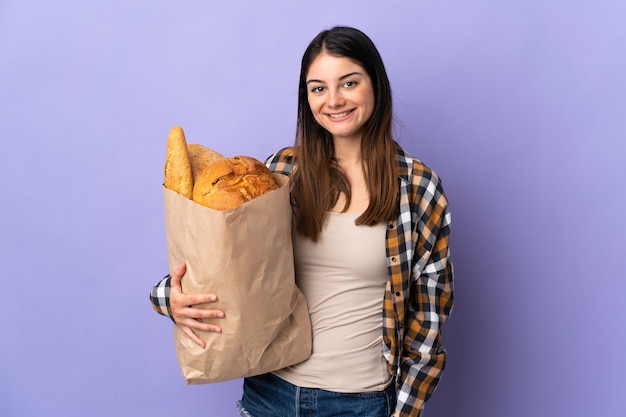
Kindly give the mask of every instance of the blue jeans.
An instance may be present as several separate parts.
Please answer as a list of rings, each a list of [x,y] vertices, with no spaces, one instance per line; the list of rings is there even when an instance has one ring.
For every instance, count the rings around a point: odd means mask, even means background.
[[[346,417],[350,416],[359,417],[388,417],[394,413],[396,398],[396,391],[393,383],[384,391],[357,393],[339,393],[319,389],[298,387],[270,373],[259,376],[244,378],[243,399],[237,403],[241,416],[246,417]]]

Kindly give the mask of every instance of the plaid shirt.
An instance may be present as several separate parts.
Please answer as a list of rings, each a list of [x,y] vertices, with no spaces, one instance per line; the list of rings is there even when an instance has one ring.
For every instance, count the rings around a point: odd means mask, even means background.
[[[398,218],[388,222],[386,236],[386,251],[389,276],[385,291],[383,315],[383,353],[388,362],[388,368],[391,375],[396,377],[398,415],[402,417],[418,417],[424,405],[434,391],[443,373],[447,355],[441,343],[441,327],[450,314],[453,303],[453,269],[449,257],[450,214],[447,200],[437,175],[421,162],[413,158],[398,145],[397,150],[397,162],[399,170],[400,209]],[[169,303],[169,275],[152,288],[151,298],[155,311],[171,317]],[[292,148],[286,148],[270,156],[266,162],[271,171],[289,175],[295,166]]]

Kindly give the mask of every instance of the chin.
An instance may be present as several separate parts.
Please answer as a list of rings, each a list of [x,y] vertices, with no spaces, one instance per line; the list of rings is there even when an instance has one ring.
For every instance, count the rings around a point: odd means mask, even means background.
[[[356,131],[330,131],[331,135],[335,138],[340,139],[351,139],[360,136],[360,132]]]

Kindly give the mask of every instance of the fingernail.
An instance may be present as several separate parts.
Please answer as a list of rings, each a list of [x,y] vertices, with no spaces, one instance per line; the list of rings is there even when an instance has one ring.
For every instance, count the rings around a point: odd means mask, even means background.
[[[215,296],[211,296],[210,299],[210,301],[216,301],[217,299],[217,297]]]
[[[218,312],[217,315],[217,317],[224,317],[224,313],[222,312]]]

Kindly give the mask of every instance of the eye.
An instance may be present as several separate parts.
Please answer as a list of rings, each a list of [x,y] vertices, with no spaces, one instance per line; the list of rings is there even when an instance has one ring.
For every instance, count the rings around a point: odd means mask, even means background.
[[[347,81],[344,83],[344,87],[349,88],[353,87],[359,84],[358,83],[357,81]]]
[[[315,86],[311,90],[310,89],[311,93],[316,93],[314,94],[320,93],[324,91],[324,87],[320,86]]]

